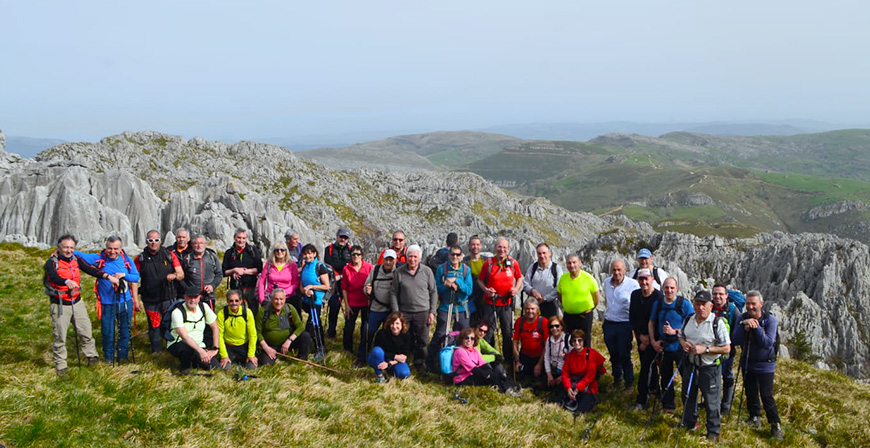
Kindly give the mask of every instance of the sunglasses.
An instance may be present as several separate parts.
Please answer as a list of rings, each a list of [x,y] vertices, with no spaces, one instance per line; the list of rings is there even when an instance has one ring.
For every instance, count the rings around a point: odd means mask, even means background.
[[[150,243],[159,243],[161,240],[158,238],[149,238],[145,240],[147,241],[145,242]]]
[[[346,240],[350,238],[347,236],[338,236],[338,239],[342,240]]]
[[[561,325],[559,324],[555,324],[553,325],[549,325],[549,328],[561,328]]]
[[[239,303],[242,301],[239,299],[235,299],[237,300],[227,300],[227,303],[231,304],[235,303]]]
[[[462,255],[462,253],[451,253],[450,256],[453,257],[461,257]]]
[[[469,335],[464,338],[464,340],[476,340],[476,337],[474,336]]]
[[[364,254],[360,253],[352,253],[351,256],[361,256]]]
[[[402,238],[393,238],[392,241],[402,242],[405,240]]]
[[[278,248],[280,249],[274,249],[273,252],[276,253],[282,252],[286,252],[287,249],[283,248]]]
[[[488,332],[488,328],[481,328],[477,330],[479,333],[486,333]]]

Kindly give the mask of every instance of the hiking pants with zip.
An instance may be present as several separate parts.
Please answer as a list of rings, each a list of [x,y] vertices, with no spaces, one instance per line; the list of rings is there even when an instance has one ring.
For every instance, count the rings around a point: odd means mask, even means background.
[[[721,387],[721,366],[717,364],[699,367],[695,367],[687,362],[683,365],[682,377],[689,379],[693,367],[696,369],[684,408],[682,424],[688,428],[694,428],[698,419],[698,392],[704,395],[707,420],[706,424],[707,434],[719,434],[721,423],[720,403]]]
[[[170,300],[158,302],[143,302],[148,322],[148,336],[150,344],[151,353],[159,353],[163,351],[163,342],[164,338],[159,329],[162,316],[171,304]]]
[[[55,368],[59,370],[67,368],[67,358],[66,339],[70,325],[74,325],[80,341],[83,353],[86,358],[98,357],[93,336],[91,323],[86,306],[83,301],[80,300],[73,305],[50,304],[50,311],[52,322],[52,333],[53,337],[52,350]]]

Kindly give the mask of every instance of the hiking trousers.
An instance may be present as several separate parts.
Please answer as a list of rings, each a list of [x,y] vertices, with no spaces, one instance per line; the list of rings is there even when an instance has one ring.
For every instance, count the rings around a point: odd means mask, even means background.
[[[721,366],[717,364],[699,367],[684,364],[681,374],[683,378],[690,378],[693,367],[695,371],[693,379],[684,408],[682,423],[686,428],[694,428],[698,419],[698,392],[704,395],[707,420],[706,424],[707,434],[719,435],[721,423],[720,398],[721,394]]]
[[[455,317],[449,319],[450,321],[457,320],[452,324],[452,329],[448,329],[448,316],[448,312],[438,309],[436,316],[436,325],[434,333],[428,349],[428,356],[427,361],[429,369],[434,369],[436,361],[446,337],[449,331],[460,331],[469,327],[469,320],[466,315],[465,311],[461,312],[453,311]]]
[[[148,336],[150,345],[151,353],[159,353],[163,351],[163,336],[160,332],[160,325],[162,317],[172,302],[171,300],[156,302],[143,302],[148,322]]]
[[[220,358],[218,354],[212,357],[210,363],[206,364],[202,362],[199,355],[196,350],[195,350],[182,341],[179,340],[168,347],[167,351],[180,360],[179,370],[183,372],[194,367],[204,370],[216,369],[220,368]]]
[[[482,318],[486,319],[490,324],[489,330],[486,336],[487,341],[495,347],[494,339],[495,325],[496,323],[500,329],[502,337],[502,345],[501,352],[504,356],[506,365],[513,366],[513,349],[512,340],[514,319],[513,318],[513,305],[498,306],[488,303],[484,303],[482,309]]]
[[[623,380],[627,388],[631,387],[634,382],[634,372],[631,357],[633,335],[630,322],[618,322],[605,320],[602,327],[603,331],[604,341],[608,350],[612,368],[611,372],[614,379],[614,383]]]
[[[115,358],[115,330],[116,318],[118,322],[117,348],[118,358],[124,359],[128,357],[130,340],[130,331],[133,308],[132,300],[128,300],[124,302],[113,304],[102,304],[101,334],[102,338],[102,345],[106,362],[112,362]]]
[[[367,306],[362,306],[358,307],[350,306],[350,316],[345,322],[343,332],[343,348],[350,353],[354,353],[353,346],[354,333],[356,325],[357,318],[360,317],[360,340],[356,355],[357,360],[361,363],[365,363],[368,349],[368,332],[369,310]]]
[[[744,371],[744,383],[748,412],[750,416],[761,416],[761,412],[762,404],[769,424],[780,423],[777,406],[773,395],[774,379],[774,373],[756,373]],[[759,401],[759,394],[761,400]]]
[[[82,352],[86,358],[98,357],[92,332],[92,325],[84,302],[80,300],[73,305],[50,304],[50,313],[52,321],[52,333],[53,337],[52,350],[55,368],[59,370],[67,368],[67,359],[66,338],[70,326],[74,324],[81,346]]]

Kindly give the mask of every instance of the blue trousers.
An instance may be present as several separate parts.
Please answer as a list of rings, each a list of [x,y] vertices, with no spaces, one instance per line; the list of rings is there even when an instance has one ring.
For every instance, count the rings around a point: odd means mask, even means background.
[[[627,387],[633,386],[634,378],[633,366],[631,358],[632,344],[632,330],[630,322],[621,322],[605,321],[603,324],[603,333],[604,339],[609,355],[612,369],[611,370],[615,383],[622,378]]]
[[[374,370],[376,375],[380,375],[384,372],[376,367],[381,363],[386,361],[383,349],[380,347],[374,347],[368,357],[368,363]],[[410,368],[407,363],[398,363],[385,370],[389,373],[391,373],[399,379],[404,379],[410,377]]]
[[[115,328],[116,318],[118,321],[118,344],[117,348],[118,358],[127,358],[129,351],[131,322],[133,310],[133,305],[131,300],[116,304],[102,305],[101,331],[102,337],[102,345],[104,353],[104,358],[108,363],[115,359]]]

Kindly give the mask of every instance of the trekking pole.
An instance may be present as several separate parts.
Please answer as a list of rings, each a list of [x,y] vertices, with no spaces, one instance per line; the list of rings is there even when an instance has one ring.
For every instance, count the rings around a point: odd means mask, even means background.
[[[315,355],[315,360],[321,360],[325,358],[325,350],[324,343],[321,332],[322,327],[321,326],[320,316],[315,304],[310,305],[310,315],[314,332],[315,340],[315,345],[317,345],[317,352]]]
[[[338,374],[347,374],[347,372],[344,372],[331,368],[309,361],[289,355],[283,354],[279,352],[276,352],[276,355],[299,362],[315,367],[331,372]]]
[[[599,410],[588,427],[586,428],[581,436],[581,440],[585,441],[584,442],[584,446],[589,444],[591,438],[592,432],[597,421],[600,417],[604,411]]]
[[[684,399],[683,404],[683,408],[679,424],[681,428],[678,432],[675,448],[678,448],[681,435],[682,435],[685,415],[688,404],[688,398],[691,394],[691,391],[696,368],[693,362],[687,390],[687,394]],[[697,406],[697,396],[696,401],[695,406]]]
[[[113,354],[113,362],[112,364],[114,368],[118,362],[119,348],[119,339],[120,315],[119,317],[120,309],[119,301],[120,291],[119,293],[120,286],[119,282],[119,287],[115,290],[114,305],[114,330],[113,339],[114,343]]]
[[[685,358],[684,356],[675,370],[666,387],[662,392],[662,400],[667,391],[671,388],[674,383],[676,377],[679,372]],[[639,442],[642,442],[648,429],[649,429],[656,415],[656,406],[658,403],[658,399],[654,403],[650,418],[647,423],[640,437]]]
[[[75,309],[75,304],[71,300],[72,324],[74,330],[76,351],[77,357],[78,367],[81,368],[81,363],[79,341],[79,336],[75,314],[74,307]],[[62,309],[63,303],[62,299],[59,294],[59,309],[63,310]],[[79,293],[80,301],[81,299],[81,293]],[[80,290],[80,287],[75,289]]]
[[[750,335],[747,334],[746,346],[745,350],[741,350],[741,356],[743,356],[745,351],[745,362],[738,365],[738,378],[740,378],[740,371],[743,370],[741,394],[738,413],[738,417],[737,424],[740,424],[742,415],[743,403],[743,399],[745,395],[745,371],[747,366],[748,368],[749,351],[751,347],[751,340]]]

